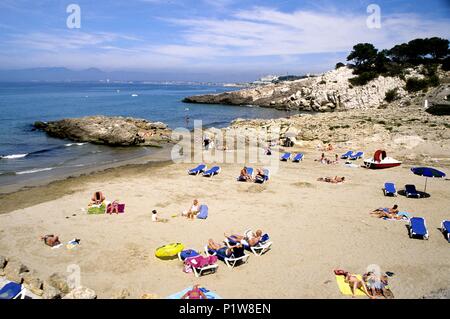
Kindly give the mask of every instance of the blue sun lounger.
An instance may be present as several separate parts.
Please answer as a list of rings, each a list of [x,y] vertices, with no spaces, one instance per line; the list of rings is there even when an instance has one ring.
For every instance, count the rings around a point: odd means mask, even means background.
[[[257,175],[255,181],[255,183],[259,183],[262,184],[268,181],[270,177],[270,173],[269,169],[263,169],[264,175],[265,176],[261,176]]]
[[[204,172],[203,171],[203,176],[207,177],[211,177],[220,173],[220,168],[219,166],[215,166],[210,169]]]
[[[253,179],[253,175],[254,169],[250,167],[248,167],[246,168],[247,174],[249,174]],[[241,176],[240,176],[236,179],[239,181],[245,182],[246,180]]]
[[[450,221],[442,221],[441,225],[441,229],[444,235],[446,235],[448,241],[450,244]]]
[[[353,151],[348,151],[348,152],[342,155],[341,154],[341,159],[347,159],[351,156],[353,155]]]
[[[356,160],[362,158],[362,157],[364,154],[364,153],[360,151],[358,152],[357,153],[350,156],[349,157],[350,160]]]
[[[302,161],[303,159],[303,155],[304,157],[303,153],[298,153],[293,159],[292,161],[297,163],[298,162]]]
[[[291,153],[285,153],[281,156],[280,160],[283,161],[288,161],[290,159],[291,155]]]
[[[199,165],[195,168],[188,171],[188,174],[191,175],[197,175],[203,172],[207,169],[207,166],[205,164],[201,164]]]
[[[409,234],[410,238],[416,237],[420,237],[424,239],[428,239],[429,237],[428,231],[426,226],[425,219],[421,217],[414,217],[410,219],[409,230]]]
[[[397,192],[394,183],[387,182],[384,186],[384,192],[385,196],[397,196]]]
[[[407,185],[405,185],[405,193],[407,198],[411,197],[420,198],[420,194],[417,191],[415,185],[409,184]]]
[[[15,297],[19,295],[19,294],[22,290],[22,285],[13,282],[9,282],[1,289],[0,290],[0,299],[14,299]]]

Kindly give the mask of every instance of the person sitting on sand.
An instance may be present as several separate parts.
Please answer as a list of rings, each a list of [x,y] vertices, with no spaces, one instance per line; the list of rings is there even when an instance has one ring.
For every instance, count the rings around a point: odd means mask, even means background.
[[[110,214],[114,213],[119,214],[119,203],[117,201],[113,201],[112,203],[108,205],[107,209],[107,213]]]
[[[53,235],[46,235],[42,237],[41,236],[41,240],[43,240],[45,244],[51,247],[53,247],[61,244],[61,243],[58,236],[56,234],[56,236],[52,234]]]
[[[248,168],[244,166],[241,170],[240,173],[240,179],[246,181],[251,181],[253,180],[251,175],[248,173],[247,169]]]
[[[190,290],[184,294],[181,298],[182,299],[208,299],[204,293],[203,293],[199,287],[198,283],[197,285],[194,285],[193,289]]]
[[[96,192],[95,192],[91,199],[91,204],[97,205],[101,205],[105,199],[105,197],[102,192],[98,191]]]
[[[217,243],[212,239],[208,239],[208,246],[207,244],[208,249],[219,252],[219,253],[228,257],[232,257],[233,255],[236,259],[237,258],[244,256],[244,248],[242,244],[240,243],[237,244],[229,247],[224,246]]]
[[[245,245],[246,244],[252,247],[256,246],[261,240],[263,235],[262,230],[258,229],[255,233],[251,232],[252,231],[247,232],[244,236],[235,234],[228,236],[224,233],[225,238],[232,238],[232,239]]]
[[[379,208],[370,213],[373,217],[383,218],[385,217],[391,219],[403,219],[401,218],[403,217],[398,215],[399,211],[398,209],[398,205],[395,205],[391,208]]]
[[[337,164],[339,163],[339,155],[337,154],[335,154],[335,159],[334,163]]]
[[[198,200],[196,199],[194,199],[193,204],[189,210],[182,213],[182,215],[187,217],[188,218],[193,220],[195,215],[199,213],[200,209],[200,205]]]
[[[327,151],[333,151],[334,149],[332,145],[330,144],[328,144]]]

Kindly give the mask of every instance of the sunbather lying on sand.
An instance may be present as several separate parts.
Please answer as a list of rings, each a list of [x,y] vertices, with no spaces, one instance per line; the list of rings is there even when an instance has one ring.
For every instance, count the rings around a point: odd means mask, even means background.
[[[42,237],[41,236],[41,240],[43,240],[45,244],[51,247],[57,246],[57,245],[61,244],[59,237],[52,234],[53,235],[46,235]]]
[[[345,177],[340,177],[336,176],[332,178],[331,177],[319,178],[318,177],[317,181],[321,181],[331,183],[335,183],[335,184],[339,183],[343,183],[345,181]]]
[[[240,179],[243,180],[248,181],[252,181],[252,177],[247,171],[247,167],[243,167],[240,172]]]
[[[366,285],[364,281],[357,278],[357,276],[353,275],[346,271],[340,270],[334,270],[335,274],[344,276],[344,281],[349,284],[350,287],[352,292],[352,297],[354,298],[357,289],[361,289],[369,298],[374,299],[376,299],[369,292]]]
[[[391,208],[379,208],[370,213],[373,217],[383,218],[384,217],[392,219],[402,219],[403,217],[398,215],[399,211],[398,209],[398,205],[395,205]]]
[[[255,233],[251,232],[251,231],[244,235],[245,236],[233,234],[229,236],[228,236],[224,233],[225,238],[230,238],[238,242],[245,244],[247,244],[252,247],[256,245],[261,241],[262,237],[262,231],[258,229]]]
[[[393,298],[393,294],[392,293],[388,288],[388,277],[385,275],[380,276],[382,277],[377,276],[374,272],[369,272],[363,275],[363,279],[371,294],[373,297],[379,296],[387,298]]]
[[[96,192],[95,192],[91,199],[91,204],[100,205],[105,199],[105,197],[102,192],[98,191]]]
[[[185,293],[181,298],[182,299],[208,299],[204,293],[200,290],[199,285],[194,285],[193,289]]]
[[[244,247],[240,243],[233,246],[227,247],[217,243],[212,239],[208,239],[208,249],[214,250],[220,252],[226,256],[231,258],[232,254],[235,258],[238,258],[244,255]]]

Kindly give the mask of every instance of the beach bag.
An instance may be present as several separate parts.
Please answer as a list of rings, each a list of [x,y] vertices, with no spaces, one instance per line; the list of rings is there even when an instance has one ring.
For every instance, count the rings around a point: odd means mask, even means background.
[[[186,260],[187,258],[194,257],[199,255],[196,251],[191,249],[186,249],[188,250],[183,250],[180,254],[180,256],[182,260]]]
[[[206,219],[208,216],[208,207],[205,205],[201,205],[200,208],[200,210],[197,216],[198,219]]]

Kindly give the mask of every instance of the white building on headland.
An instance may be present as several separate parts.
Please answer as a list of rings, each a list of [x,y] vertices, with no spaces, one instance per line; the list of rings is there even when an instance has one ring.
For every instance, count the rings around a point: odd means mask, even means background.
[[[251,83],[254,84],[268,84],[273,82],[274,81],[278,80],[279,77],[274,75],[267,75],[262,77],[258,80]]]

